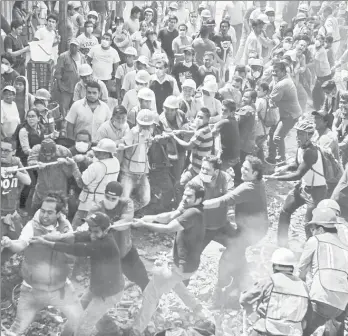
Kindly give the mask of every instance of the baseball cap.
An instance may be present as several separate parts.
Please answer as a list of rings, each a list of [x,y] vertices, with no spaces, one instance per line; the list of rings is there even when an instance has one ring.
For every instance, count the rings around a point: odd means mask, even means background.
[[[105,194],[107,194],[114,197],[119,196],[121,196],[123,192],[123,188],[121,184],[120,183],[116,181],[112,181],[107,184],[105,190]]]
[[[83,222],[87,222],[88,224],[92,226],[96,226],[101,228],[104,230],[110,226],[110,221],[111,223],[109,216],[104,213],[100,212],[96,212],[86,217],[88,218],[83,219]]]
[[[203,9],[203,11],[201,13],[201,17],[210,18],[211,16],[211,12],[207,9]]]
[[[80,46],[80,44],[78,40],[76,38],[72,38],[69,43],[70,44],[68,45],[73,44],[77,46]]]
[[[7,91],[11,91],[16,94],[16,90],[13,86],[9,85],[8,85],[4,87],[2,91],[3,92],[7,90]]]
[[[298,13],[295,18],[295,21],[299,21],[306,20],[307,18],[305,14],[303,13]]]
[[[144,56],[145,55],[140,55],[137,60],[137,62],[139,62],[147,66],[148,66],[149,62],[149,61],[148,57]]]
[[[154,13],[153,9],[148,7],[148,9],[147,7],[144,11],[144,13],[149,12],[151,12],[153,14]]]
[[[137,50],[133,47],[128,47],[126,48],[124,53],[127,55],[137,56]]]
[[[95,11],[89,11],[87,15],[87,19],[89,16],[95,16],[97,19],[99,17],[97,12]]]

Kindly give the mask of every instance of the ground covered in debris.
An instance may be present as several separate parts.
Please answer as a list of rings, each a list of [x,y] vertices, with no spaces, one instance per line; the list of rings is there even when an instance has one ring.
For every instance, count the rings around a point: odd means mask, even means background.
[[[270,229],[266,237],[258,244],[249,248],[247,252],[249,275],[247,281],[251,283],[256,280],[267,276],[270,272],[270,257],[275,248],[275,238],[277,221],[281,206],[288,192],[294,184],[268,181],[267,185],[268,205],[270,224]],[[136,285],[127,282],[123,300],[117,308],[110,311],[98,324],[99,336],[123,335],[132,323],[134,317],[141,303],[141,292]],[[209,307],[217,275],[218,263],[221,253],[222,246],[217,243],[211,243],[203,253],[199,270],[194,276],[189,287],[203,305]],[[1,310],[2,328],[8,328],[13,321],[16,311],[16,305],[19,295],[19,285],[21,281],[20,270],[21,257],[19,254],[3,266],[1,271],[2,277]],[[134,243],[150,274],[165,261],[166,255],[170,253],[173,240],[171,236],[151,233],[143,230],[134,230],[133,235]],[[148,330],[150,334],[174,326],[188,326],[194,322],[194,317],[185,307],[177,296],[171,292],[162,297],[158,309]],[[42,335],[56,335],[60,330],[64,317],[52,307],[49,307],[38,314],[36,320],[31,326],[27,335],[37,336]],[[242,311],[215,310],[210,312],[217,323],[223,329],[224,335],[235,336],[240,335],[243,328]],[[300,250],[304,240],[304,233],[302,227],[304,209],[299,209],[292,218],[292,227],[296,232],[291,243],[294,249]],[[87,267],[74,284],[80,296],[88,285],[88,271]],[[294,155],[296,148],[293,131],[287,139],[288,146],[290,146],[289,155]]]

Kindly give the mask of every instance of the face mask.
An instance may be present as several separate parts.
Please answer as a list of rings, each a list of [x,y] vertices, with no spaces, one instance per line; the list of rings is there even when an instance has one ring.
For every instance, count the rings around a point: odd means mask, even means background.
[[[103,202],[106,209],[110,210],[115,208],[118,202],[119,201],[110,201],[106,199],[105,198]]]
[[[212,176],[204,174],[199,174],[200,177],[204,184],[205,183],[210,183],[212,180]]]
[[[109,47],[110,46],[110,42],[106,40],[102,40],[101,42],[101,46],[105,48]]]
[[[87,27],[86,30],[87,33],[91,34],[93,31],[93,27]]]
[[[286,50],[290,50],[291,46],[292,46],[291,43],[286,42],[283,44],[283,48]]]
[[[76,150],[80,153],[86,153],[89,147],[89,144],[85,142],[79,141],[81,142],[76,142],[75,146]]]
[[[261,76],[261,72],[259,71],[255,71],[253,72],[253,76],[256,80],[257,79]]]
[[[9,71],[10,67],[9,66],[5,64],[1,64],[1,74],[3,74]]]
[[[318,40],[316,40],[315,43],[315,47],[319,48],[321,46],[321,42]]]

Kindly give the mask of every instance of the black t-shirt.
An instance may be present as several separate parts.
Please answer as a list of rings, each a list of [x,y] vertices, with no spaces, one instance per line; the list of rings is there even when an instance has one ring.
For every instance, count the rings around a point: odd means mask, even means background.
[[[232,39],[230,35],[222,35],[221,33],[217,33],[219,34],[214,35],[211,40],[221,49],[218,53],[218,54],[221,59],[223,59],[224,51],[222,47],[222,42],[229,41],[230,41],[232,45]]]
[[[191,67],[188,67],[183,64],[183,62],[179,62],[173,67],[172,74],[176,79],[180,91],[181,91],[182,85],[185,80],[189,78],[194,80],[198,88],[199,84],[200,86],[201,80],[200,75],[198,69],[198,65],[194,63],[192,63]]]
[[[205,228],[203,224],[203,210],[202,206],[197,206],[185,210],[183,214],[176,219],[184,229],[184,230],[177,232],[174,242],[173,255],[175,265],[178,266],[183,265],[184,273],[190,273],[196,271],[199,267],[205,233]]]
[[[221,123],[220,131],[221,139],[222,151],[221,160],[232,160],[237,159],[240,155],[240,143],[239,128],[238,121],[234,118],[225,120],[221,120],[217,126],[220,126]]]
[[[4,48],[6,52],[9,48],[10,49],[14,52],[20,50],[24,48],[23,44],[20,38],[21,37],[15,37],[11,34],[10,34],[6,36],[4,40]],[[24,65],[25,61],[25,54],[21,54],[23,55],[17,56],[14,58],[14,68],[16,68]]]
[[[8,85],[13,86],[16,78],[19,76],[20,76],[18,72],[14,70],[8,73],[5,73],[1,75],[1,87],[3,88]]]
[[[174,53],[172,47],[172,43],[174,39],[178,36],[178,32],[175,28],[171,33],[167,28],[163,28],[165,29],[160,30],[158,36],[159,41],[160,39],[161,45],[162,47],[166,54],[167,54],[168,58],[173,59],[174,57]]]

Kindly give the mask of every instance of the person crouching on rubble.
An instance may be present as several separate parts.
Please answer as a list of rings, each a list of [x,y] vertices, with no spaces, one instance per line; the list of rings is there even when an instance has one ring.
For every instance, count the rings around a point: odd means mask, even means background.
[[[310,303],[308,290],[304,281],[293,275],[294,267],[296,263],[296,258],[291,250],[284,248],[279,248],[273,254],[271,259],[273,266],[273,273],[269,278],[256,282],[252,288],[242,293],[240,299],[240,303],[246,311],[247,315],[251,313],[254,305],[256,305],[256,311],[259,317],[253,325],[252,336],[269,336],[273,335],[275,336],[302,335],[305,322],[310,311]]]
[[[34,237],[31,241],[32,245],[42,244],[53,250],[76,256],[90,257],[91,267],[90,286],[81,298],[81,302],[84,312],[81,317],[75,331],[74,336],[80,336],[95,335],[96,331],[96,324],[108,310],[115,307],[121,300],[123,294],[124,284],[124,280],[121,265],[120,252],[113,234],[109,229],[111,224],[110,218],[105,214],[101,212],[96,212],[88,216],[84,221],[88,224],[89,230],[84,232],[74,232],[63,234],[54,234]]]

